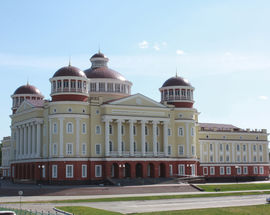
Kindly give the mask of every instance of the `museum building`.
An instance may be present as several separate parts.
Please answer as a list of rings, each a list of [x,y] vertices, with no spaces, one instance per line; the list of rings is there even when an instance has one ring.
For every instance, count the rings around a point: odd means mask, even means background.
[[[266,129],[258,130],[242,129],[232,125],[225,124],[203,123],[198,122],[198,112],[194,107],[194,87],[185,79],[177,75],[166,80],[159,90],[161,95],[161,101],[157,102],[141,94],[131,94],[132,83],[119,73],[109,68],[107,64],[109,60],[104,54],[99,52],[90,57],[91,67],[83,71],[70,64],[57,70],[50,79],[51,89],[51,100],[46,100],[39,90],[34,86],[28,84],[18,87],[12,96],[11,136],[3,138],[2,145],[2,169],[4,177],[9,177],[16,181],[25,180],[48,183],[76,182],[81,183],[98,183],[104,180],[130,178],[154,178],[203,177],[207,179],[232,179],[236,177],[246,179],[267,179],[269,174],[268,135]]]

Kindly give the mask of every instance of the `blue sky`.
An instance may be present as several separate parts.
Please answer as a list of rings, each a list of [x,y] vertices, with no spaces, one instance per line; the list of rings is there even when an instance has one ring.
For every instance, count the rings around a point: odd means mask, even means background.
[[[270,1],[229,0],[225,1],[191,1],[172,0],[162,1],[153,0],[143,1],[66,1],[28,1],[2,0],[0,4],[0,72],[2,76],[2,82],[0,86],[1,98],[1,110],[0,138],[10,134],[11,94],[20,86],[26,83],[28,78],[30,83],[38,87],[46,98],[49,98],[50,90],[49,78],[61,67],[67,65],[70,55],[72,64],[83,70],[90,67],[89,57],[98,51],[98,46],[110,59],[109,66],[122,74],[133,83],[132,93],[141,93],[155,100],[160,101],[160,95],[158,90],[166,80],[175,74],[177,68],[178,74],[189,80],[195,88],[195,106],[200,113],[199,122],[229,123],[244,128],[266,128],[270,130],[269,118],[270,120],[270,84],[270,32],[269,28],[270,12]]]

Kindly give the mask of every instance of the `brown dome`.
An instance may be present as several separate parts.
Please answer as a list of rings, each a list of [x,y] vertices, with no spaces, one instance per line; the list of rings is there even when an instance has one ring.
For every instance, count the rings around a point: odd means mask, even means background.
[[[19,94],[36,94],[41,95],[41,93],[35,86],[27,84],[28,85],[24,85],[20,87],[15,90],[14,95]]]
[[[66,76],[70,76],[85,77],[86,79],[86,76],[83,71],[82,72],[79,68],[72,66],[68,65],[70,66],[63,67],[61,68],[56,72],[55,73],[53,77]]]
[[[95,54],[89,59],[96,58],[105,58],[105,55],[103,53],[99,52]]]
[[[104,67],[91,68],[84,71],[87,77],[90,78],[100,78],[117,79],[123,81],[127,80],[119,73],[109,68],[104,66]]]
[[[173,77],[164,82],[164,85],[163,83],[162,87],[175,86],[189,86],[190,88],[191,84],[185,79],[184,79],[181,77],[175,76],[177,77]]]

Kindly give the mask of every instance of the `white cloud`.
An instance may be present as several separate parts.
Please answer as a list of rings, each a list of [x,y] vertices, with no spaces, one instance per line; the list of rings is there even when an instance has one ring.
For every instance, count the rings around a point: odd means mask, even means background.
[[[139,46],[139,48],[144,49],[148,48],[149,47],[149,43],[148,42],[144,40],[145,41],[143,41],[138,44]]]
[[[184,53],[184,51],[182,50],[176,50],[176,54],[179,55],[183,55]]]
[[[266,96],[262,96],[264,95],[257,97],[261,100],[268,100],[268,97]]]
[[[159,45],[157,44],[156,44],[152,47],[157,51],[161,50],[160,49]]]

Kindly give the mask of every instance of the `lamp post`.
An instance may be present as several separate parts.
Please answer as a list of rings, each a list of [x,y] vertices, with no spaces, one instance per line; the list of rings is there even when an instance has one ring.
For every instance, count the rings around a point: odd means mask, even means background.
[[[38,165],[38,167],[40,170],[40,183],[42,179],[42,172],[45,167],[45,165]]]
[[[238,182],[238,177],[237,179],[238,170],[240,167],[239,166],[235,166],[236,171],[235,174],[235,180],[237,184]]]

